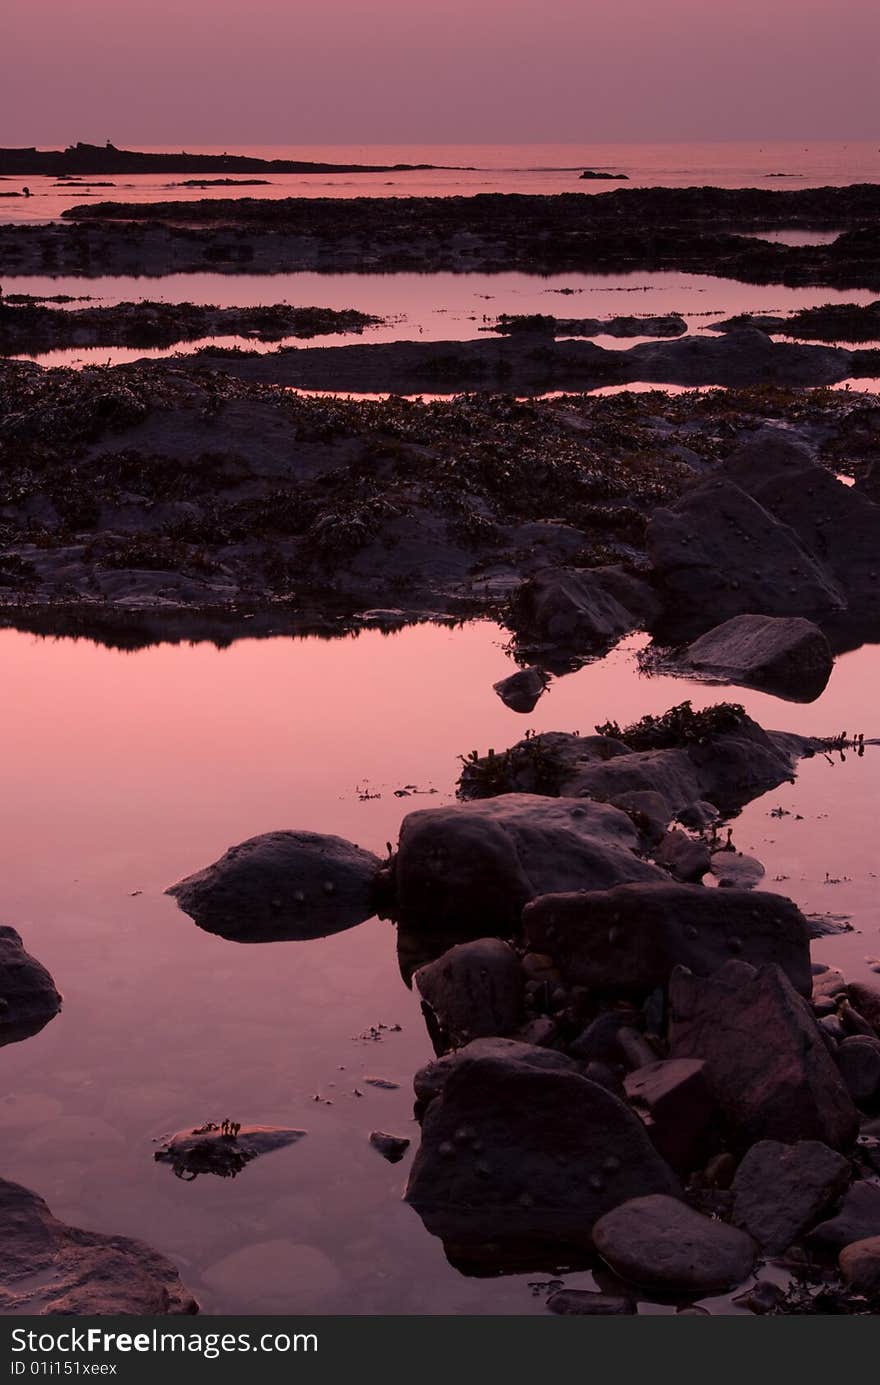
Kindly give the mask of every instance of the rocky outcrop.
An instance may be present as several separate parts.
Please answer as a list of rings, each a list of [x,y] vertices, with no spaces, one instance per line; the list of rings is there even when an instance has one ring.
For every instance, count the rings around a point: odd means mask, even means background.
[[[667,986],[674,967],[685,966],[697,977],[709,977],[734,956],[757,966],[775,962],[800,994],[810,996],[812,982],[807,925],[802,913],[791,901],[771,893],[734,890],[715,891],[699,886],[652,882],[623,885],[609,890],[544,896],[525,906],[522,924],[527,941],[535,951],[549,954],[569,983],[621,994],[646,994],[657,986]]]
[[[315,938],[342,931],[366,920],[375,911],[377,882],[382,863],[376,856],[338,837],[302,831],[276,831],[255,837],[229,849],[216,863],[170,887],[167,891],[201,928],[236,942],[255,942]]]
[[[401,922],[407,928],[511,933],[518,927],[521,910],[530,899],[554,889],[602,887],[617,883],[661,878],[658,870],[637,857],[638,834],[630,818],[615,808],[579,800],[524,794],[507,794],[483,801],[414,812],[403,820],[395,866],[396,909]]]
[[[734,617],[704,634],[686,648],[675,661],[676,669],[722,682],[755,687],[799,701],[813,701],[826,686],[833,667],[833,656],[826,636],[815,624],[800,617],[779,617],[745,614]]]
[[[741,1145],[768,1138],[790,1143],[800,1140],[819,1140],[834,1149],[845,1149],[852,1145],[858,1130],[858,1115],[807,1005],[778,966],[766,965],[756,969],[741,961],[731,961],[710,977],[700,977],[678,967],[672,976],[669,994],[670,1015],[669,1044],[671,1056],[704,1059],[708,1085],[733,1137]]]
[[[594,1243],[605,1261],[625,1281],[670,1292],[687,1293],[697,1297],[731,1288],[746,1278],[755,1263],[756,1247],[751,1238],[742,1232],[701,1214],[676,1199],[661,1194],[636,1198],[607,1213],[594,1227]]]
[[[493,689],[504,704],[512,710],[521,714],[528,714],[533,710],[546,690],[549,680],[542,669],[530,667],[521,670],[494,684]]]
[[[16,1184],[0,1180],[0,1220],[3,1226],[3,1255],[0,1261],[0,1307],[4,1313],[21,1315],[86,1316],[194,1314],[199,1308],[181,1282],[175,1267],[159,1253],[139,1241],[80,1230],[56,1220],[41,1197]]]
[[[655,1151],[640,1121],[622,1102],[601,1087],[573,1072],[542,1070],[511,1057],[458,1057],[449,1071],[441,1095],[431,1102],[424,1117],[421,1145],[413,1165],[406,1194],[430,1232],[455,1245],[490,1242],[532,1246],[589,1247],[592,1225],[607,1211],[630,1198],[658,1191],[675,1196],[679,1188],[673,1174]]]
[[[48,971],[34,958],[25,951],[20,935],[11,927],[0,924],[0,1046],[30,1037],[39,1032],[60,1011],[62,1000]]]

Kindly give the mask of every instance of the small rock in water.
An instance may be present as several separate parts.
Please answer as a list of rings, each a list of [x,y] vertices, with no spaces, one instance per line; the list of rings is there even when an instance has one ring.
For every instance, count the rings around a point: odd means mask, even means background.
[[[785,1291],[780,1285],[768,1280],[760,1280],[744,1293],[735,1297],[732,1302],[747,1308],[752,1312],[759,1315],[771,1313],[778,1307],[785,1297]]]
[[[367,1076],[363,1079],[366,1084],[378,1089],[387,1090],[398,1090],[399,1084],[393,1081],[383,1078]]]
[[[559,1315],[583,1316],[604,1315],[627,1315],[636,1313],[636,1304],[633,1299],[591,1291],[562,1289],[550,1295],[547,1301],[547,1308],[552,1312]]]
[[[19,934],[11,927],[0,925],[0,1046],[34,1036],[60,1011],[62,1000],[48,971],[34,958],[25,951]]]
[[[809,1244],[830,1251],[839,1251],[854,1242],[880,1236],[880,1184],[865,1180],[858,1180],[851,1185],[835,1215],[815,1227],[808,1237]]]
[[[184,1181],[193,1182],[201,1173],[226,1178],[235,1178],[248,1163],[259,1156],[292,1145],[305,1136],[305,1131],[264,1126],[245,1126],[225,1121],[221,1123],[209,1122],[201,1127],[179,1132],[168,1139],[154,1155],[156,1161],[169,1164],[176,1176]]]
[[[820,1142],[808,1140],[789,1145],[768,1139],[753,1145],[740,1164],[733,1182],[734,1199],[732,1221],[750,1234],[764,1250],[775,1254],[784,1251],[806,1231],[847,1185],[851,1172],[849,1160]]]
[[[755,858],[737,852],[717,851],[712,855],[710,867],[712,875],[716,878],[720,887],[752,890],[765,876],[765,866]]]
[[[371,1145],[387,1160],[392,1163],[398,1163],[403,1157],[411,1143],[410,1139],[379,1131],[373,1131],[369,1137]]]

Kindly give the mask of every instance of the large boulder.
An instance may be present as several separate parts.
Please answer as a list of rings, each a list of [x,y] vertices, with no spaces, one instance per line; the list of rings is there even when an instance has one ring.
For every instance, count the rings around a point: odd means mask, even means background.
[[[436,1051],[441,1054],[452,1048],[458,1048],[475,1038],[509,1035],[523,1023],[525,976],[517,955],[507,943],[497,938],[485,938],[454,946],[435,961],[421,968],[415,973],[414,982],[422,998],[423,1010]]]
[[[304,1130],[253,1125],[242,1125],[226,1121],[221,1123],[209,1122],[202,1126],[180,1131],[165,1140],[154,1154],[155,1161],[168,1164],[176,1176],[186,1181],[194,1181],[201,1173],[226,1178],[236,1177],[248,1163],[262,1155],[290,1146],[304,1137]]]
[[[521,910],[530,899],[553,890],[607,887],[620,882],[659,879],[663,873],[635,856],[639,843],[638,831],[625,813],[602,804],[530,794],[506,794],[491,799],[410,813],[402,823],[395,869],[397,913],[404,928],[504,933],[517,929]]]
[[[812,701],[824,690],[833,668],[833,656],[826,636],[814,623],[801,617],[743,614],[732,618],[702,635],[685,649],[676,661],[677,668],[724,682],[751,686],[799,701]]]
[[[417,1209],[428,1230],[450,1244],[503,1243],[535,1247],[589,1247],[593,1222],[624,1200],[652,1192],[679,1193],[675,1177],[654,1149],[639,1119],[614,1095],[574,1072],[540,1068],[506,1057],[459,1057],[449,1071],[441,1095],[432,1101],[424,1117],[421,1145],[411,1172],[405,1199]]]
[[[769,1253],[781,1253],[813,1225],[823,1212],[846,1188],[851,1172],[849,1160],[819,1141],[807,1140],[792,1144],[767,1140],[758,1142],[747,1153],[738,1167],[733,1183],[733,1222],[744,1229]]]
[[[0,1180],[0,1220],[3,1226],[3,1254],[0,1260],[0,1310],[7,1314],[103,1317],[117,1315],[153,1316],[197,1313],[199,1307],[183,1285],[174,1266],[159,1253],[139,1241],[80,1230],[56,1220],[41,1197],[16,1184]]]
[[[513,601],[512,621],[519,640],[527,645],[541,645],[556,650],[565,649],[580,653],[599,652],[628,631],[651,622],[660,610],[657,598],[648,584],[616,567],[593,568],[555,567],[542,570],[521,585]]]
[[[377,883],[382,864],[378,857],[339,837],[303,831],[274,831],[245,841],[231,848],[215,863],[170,887],[167,891],[201,928],[236,942],[256,942],[316,938],[342,931],[366,920],[375,912]]]
[[[819,1140],[836,1150],[849,1148],[858,1132],[858,1115],[818,1029],[808,1003],[799,996],[780,967],[768,964],[756,969],[741,961],[732,961],[710,977],[700,977],[679,966],[672,974],[669,996],[670,1011],[669,1040],[671,1056],[704,1059],[708,1085],[737,1143],[747,1144],[766,1138],[791,1143],[800,1140]]]
[[[657,578],[666,593],[666,621],[672,629],[706,630],[738,614],[800,616],[820,620],[840,614],[846,607],[846,595],[823,565],[804,547],[798,535],[732,481],[715,476],[688,490],[672,507],[656,510],[648,526],[648,550]]]
[[[774,342],[768,334],[755,328],[743,327],[729,332],[721,338],[690,335],[671,341],[645,342],[629,351],[631,379],[689,385],[712,384],[730,387],[746,387],[761,383],[808,387],[832,384],[845,378],[851,371],[851,352],[834,347],[806,345],[789,342]]]
[[[51,976],[44,966],[26,952],[19,934],[12,927],[0,925],[0,1046],[30,1037],[40,1031],[60,1010],[62,1001]]]
[[[698,976],[710,976],[735,956],[757,965],[777,963],[801,995],[810,996],[812,983],[808,927],[801,912],[789,899],[770,893],[731,889],[719,890],[668,882],[648,882],[618,886],[609,890],[549,895],[533,900],[523,911],[523,929],[532,950],[550,955],[567,982],[600,990],[639,994],[667,984],[673,968],[681,964]]]
[[[417,1107],[423,1111],[443,1090],[450,1074],[464,1063],[477,1058],[493,1058],[534,1068],[540,1071],[559,1071],[577,1073],[581,1071],[579,1064],[572,1058],[556,1050],[532,1045],[517,1040],[501,1037],[488,1037],[473,1040],[464,1047],[437,1059],[416,1072],[413,1080]]]
[[[619,1206],[602,1217],[594,1226],[594,1241],[597,1249],[611,1269],[625,1281],[669,1292],[684,1293],[697,1297],[734,1287],[748,1276],[756,1260],[756,1246],[750,1237],[741,1231],[701,1214],[675,1198],[662,1195],[639,1196]]]

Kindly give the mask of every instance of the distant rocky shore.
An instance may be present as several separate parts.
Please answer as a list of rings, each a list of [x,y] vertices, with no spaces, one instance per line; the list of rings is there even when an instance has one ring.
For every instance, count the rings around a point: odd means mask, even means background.
[[[35,148],[0,148],[0,176],[51,176],[166,174],[256,173],[261,172],[284,174],[311,173],[381,173],[424,170],[438,167],[429,164],[361,165],[260,158],[246,155],[145,152],[120,149],[110,143],[100,146],[79,142],[62,150],[39,150]]]

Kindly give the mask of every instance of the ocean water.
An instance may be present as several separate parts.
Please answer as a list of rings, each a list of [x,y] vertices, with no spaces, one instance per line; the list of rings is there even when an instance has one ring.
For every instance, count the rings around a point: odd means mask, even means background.
[[[403,173],[270,175],[269,187],[192,189],[178,186],[193,175],[82,179],[82,183],[111,181],[112,187],[59,186],[54,178],[7,179],[0,182],[0,192],[18,192],[26,182],[32,197],[0,197],[0,221],[47,221],[58,217],[63,210],[79,203],[107,200],[156,201],[245,196],[260,197],[451,196],[481,193],[599,193],[619,188],[653,186],[686,187],[706,185],[789,189],[880,180],[880,142],[766,142],[626,144],[259,146],[215,148],[202,146],[190,152],[242,154],[316,162],[373,164],[424,163],[449,167]],[[581,181],[579,176],[584,169],[626,174],[629,182]]]

